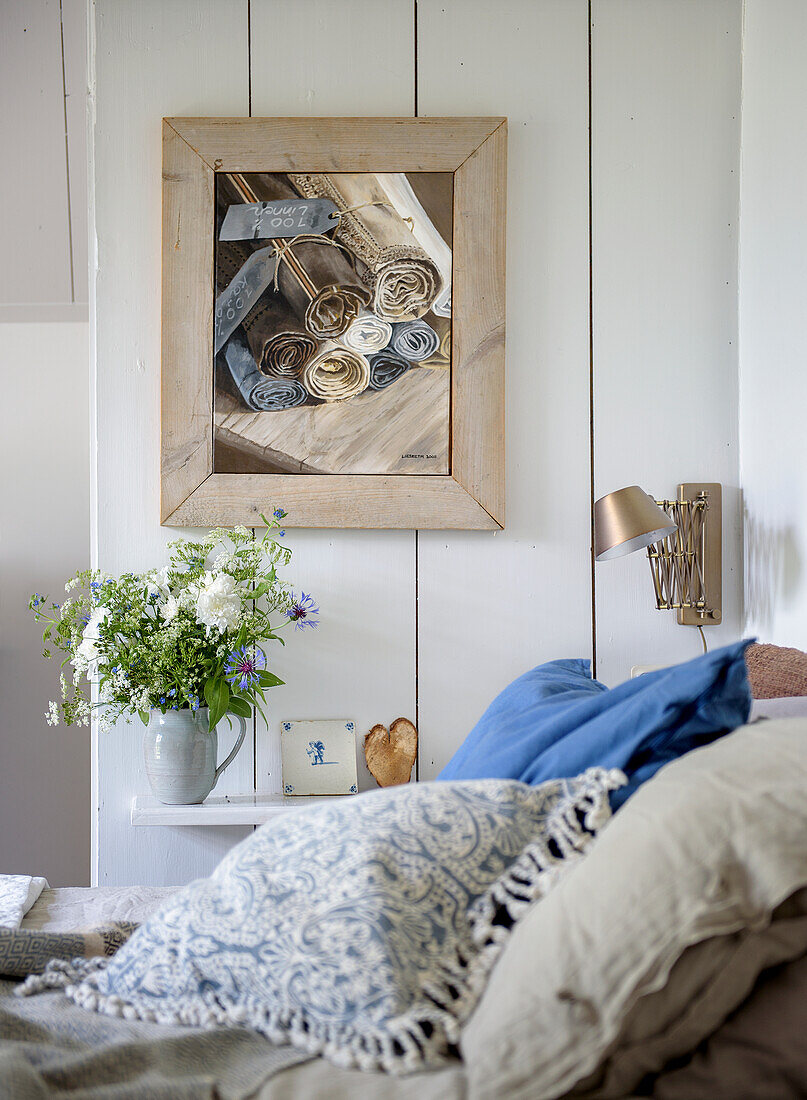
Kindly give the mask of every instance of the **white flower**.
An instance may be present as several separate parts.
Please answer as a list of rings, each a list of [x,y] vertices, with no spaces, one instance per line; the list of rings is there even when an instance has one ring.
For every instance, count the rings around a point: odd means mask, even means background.
[[[165,595],[169,595],[169,576],[170,570],[168,566],[165,566],[160,569],[153,572],[153,579],[157,586]]]
[[[175,617],[179,610],[179,605],[175,597],[169,594],[166,600],[160,607],[160,614],[166,623],[170,623]]]
[[[59,710],[57,702],[50,700],[47,714],[45,715],[46,721],[49,726],[57,726],[59,723]]]
[[[241,599],[237,592],[234,579],[228,573],[207,573],[192,587],[195,600],[195,611],[197,621],[206,627],[209,632],[213,627],[221,633],[235,628],[238,624],[241,613]]]
[[[82,641],[76,651],[73,662],[76,667],[86,667],[88,679],[91,677],[94,663],[98,657],[97,643],[99,639],[99,627],[106,619],[109,613],[108,609],[104,607],[97,607],[92,613],[83,632]]]

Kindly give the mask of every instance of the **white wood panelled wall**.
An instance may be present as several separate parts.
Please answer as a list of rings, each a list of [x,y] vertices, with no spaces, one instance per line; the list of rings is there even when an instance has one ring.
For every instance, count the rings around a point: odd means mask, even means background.
[[[98,252],[92,304],[96,345],[96,562],[109,571],[146,567],[160,559],[171,533],[158,527],[160,199],[160,117],[166,115],[508,114],[510,121],[508,240],[508,526],[503,533],[290,531],[297,575],[319,597],[324,625],[277,655],[278,670],[289,684],[272,695],[271,721],[227,775],[225,790],[279,790],[277,723],[283,717],[354,717],[361,730],[404,714],[420,722],[420,778],[436,775],[492,696],[516,675],[547,659],[600,653],[600,672],[614,683],[637,661],[661,662],[698,653],[698,636],[652,611],[646,564],[637,556],[596,571],[596,633],[590,550],[592,475],[599,493],[635,481],[665,495],[682,479],[723,480],[727,490],[725,638],[733,637],[738,624],[735,315],[738,132],[732,123],[740,102],[740,0],[582,0],[453,0],[343,0],[198,0],[181,2],[96,0],[92,9],[95,38],[94,220]],[[130,828],[130,797],[144,791],[139,728],[123,726],[97,739],[98,795],[96,873],[99,883],[177,883],[207,872],[243,829]],[[594,405],[594,471],[591,462],[591,401]]]
[[[680,481],[717,481],[723,483],[723,621],[705,631],[712,647],[734,640],[741,628],[742,577],[738,439],[737,268],[741,62],[741,5],[733,0],[714,0],[693,4],[663,0],[594,0],[592,34],[593,361],[595,496],[635,482],[658,497],[673,497]],[[596,627],[598,674],[609,684],[627,677],[631,663],[671,663],[697,656],[701,648],[696,630],[678,626],[674,613],[652,611],[650,571],[644,555],[636,554],[596,565]]]
[[[740,437],[745,516],[745,606],[749,631],[759,632],[760,640],[807,650],[807,374],[807,331],[805,327],[805,286],[807,282],[807,222],[804,211],[804,182],[807,171],[807,132],[804,125],[804,106],[807,101],[807,5],[797,0],[745,0],[745,26],[739,303],[740,307]]]

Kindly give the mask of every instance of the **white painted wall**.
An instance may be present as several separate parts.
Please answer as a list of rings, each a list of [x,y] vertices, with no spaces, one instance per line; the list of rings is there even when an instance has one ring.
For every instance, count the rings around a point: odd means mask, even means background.
[[[0,135],[4,155],[3,200],[0,206],[0,377],[5,414],[0,441],[0,817],[0,872],[42,874],[54,885],[81,885],[89,882],[90,846],[90,731],[51,729],[43,720],[49,699],[58,698],[59,661],[43,662],[41,634],[26,606],[33,591],[49,592],[58,603],[66,578],[87,564],[89,555],[89,365],[87,313],[86,106],[86,15],[82,0],[28,0],[0,5]]]
[[[65,579],[87,564],[89,549],[88,351],[86,322],[0,323],[0,378],[6,415],[0,438],[0,642],[0,872],[43,874],[52,885],[80,885],[89,883],[90,753],[88,729],[49,728],[44,720],[49,700],[59,698],[59,656],[47,662],[42,659],[41,630],[28,610],[28,601],[34,590],[62,602]]]
[[[590,29],[587,0],[418,1],[416,89],[415,6],[411,0],[181,2],[96,0],[94,179],[98,262],[92,305],[96,352],[94,559],[111,572],[159,562],[171,533],[158,527],[160,204],[160,116],[190,114],[412,114],[507,113],[510,118],[508,242],[508,527],[503,534],[291,531],[300,576],[319,598],[325,625],[281,656],[288,686],[272,697],[272,729],[257,728],[255,745],[229,774],[228,789],[278,789],[277,722],[283,717],[354,716],[360,727],[417,712],[421,735],[420,777],[435,775],[492,696],[514,676],[545,659],[593,655],[594,633],[589,543],[592,479],[599,493],[636,480],[665,495],[682,479],[721,480],[726,486],[724,626],[713,632],[728,641],[740,623],[736,339],[736,239],[741,0],[594,0]],[[97,881],[176,883],[207,872],[243,829],[131,829],[127,812],[132,795],[145,791],[138,727],[121,727],[98,740]],[[638,555],[596,570],[596,638],[603,677],[616,682],[638,661],[658,663],[698,653],[698,636],[653,611],[647,566]],[[589,217],[589,91],[593,100],[592,223]],[[594,401],[594,470],[591,465],[589,411]],[[593,277],[593,392],[589,283]]]
[[[807,216],[805,212],[805,179],[807,175],[807,131],[804,116],[807,99],[807,6],[797,0],[746,0],[744,39],[740,264],[740,437],[745,514],[745,576],[748,631],[759,633],[760,640],[807,650],[807,325]]]

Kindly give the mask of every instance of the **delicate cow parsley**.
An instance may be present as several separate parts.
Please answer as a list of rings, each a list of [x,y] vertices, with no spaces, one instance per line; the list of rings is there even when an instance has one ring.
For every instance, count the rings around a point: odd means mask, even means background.
[[[226,713],[247,716],[265,700],[265,690],[283,682],[267,669],[265,642],[280,639],[276,631],[289,624],[310,625],[317,609],[305,594],[297,601],[288,582],[278,579],[277,570],[288,565],[292,551],[276,541],[281,516],[279,508],[267,523],[265,535],[257,540],[247,528],[215,529],[202,541],[179,540],[170,544],[170,563],[143,574],[125,573],[115,578],[99,571],[82,570],[64,586],[70,597],[60,606],[37,593],[29,601],[36,620],[44,623],[45,657],[59,649],[72,666],[72,675],[60,675],[62,705],[52,702],[45,717],[49,724],[87,724],[93,707],[98,707],[101,729],[137,713],[147,723],[149,711],[209,707],[211,729]],[[87,698],[93,686],[97,692],[94,704]]]

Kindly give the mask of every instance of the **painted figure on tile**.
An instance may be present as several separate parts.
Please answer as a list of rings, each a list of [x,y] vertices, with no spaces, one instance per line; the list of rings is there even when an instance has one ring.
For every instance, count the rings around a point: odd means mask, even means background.
[[[310,741],[306,752],[309,757],[312,766],[337,763],[334,761],[327,761],[324,759],[325,751],[325,747],[323,742],[319,740],[317,741]]]

